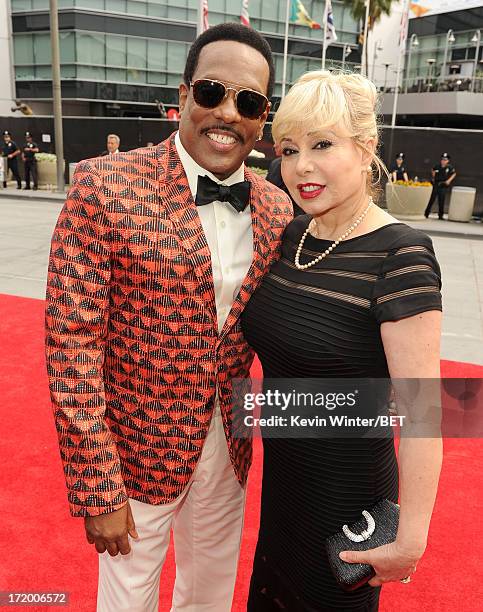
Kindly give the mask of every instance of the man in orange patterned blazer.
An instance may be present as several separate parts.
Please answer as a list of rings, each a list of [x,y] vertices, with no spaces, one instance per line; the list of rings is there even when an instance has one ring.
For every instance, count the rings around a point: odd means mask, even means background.
[[[237,24],[224,24],[208,29],[192,44],[180,90],[180,131],[156,146],[81,162],[53,234],[47,287],[46,350],[51,395],[72,516],[84,517],[87,540],[99,551],[98,611],[157,611],[159,596],[159,579],[172,528],[174,535],[177,571],[172,610],[191,612],[231,610],[242,528],[246,479],[251,460],[251,441],[232,436],[231,379],[247,377],[254,355],[241,334],[239,317],[248,299],[278,254],[281,235],[293,214],[288,196],[244,167],[243,162],[262,133],[274,84],[274,67],[268,43],[255,31]]]

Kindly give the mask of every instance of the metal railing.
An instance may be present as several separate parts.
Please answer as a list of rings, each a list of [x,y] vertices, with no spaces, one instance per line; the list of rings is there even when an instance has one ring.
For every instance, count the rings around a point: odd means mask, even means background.
[[[483,93],[483,77],[477,77],[475,78],[456,75],[443,78],[439,77],[429,77],[417,76],[403,79],[399,89],[399,93],[408,93],[449,92],[462,92]],[[380,92],[394,93],[396,87],[380,87]]]

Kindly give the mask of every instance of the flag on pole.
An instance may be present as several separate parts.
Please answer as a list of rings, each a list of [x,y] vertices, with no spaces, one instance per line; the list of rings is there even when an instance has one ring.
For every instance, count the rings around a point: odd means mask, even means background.
[[[248,1],[250,0],[242,0],[242,6],[240,19],[242,24],[246,26],[250,27],[250,22],[248,8]]]
[[[208,0],[202,0],[202,31],[209,29],[208,14]]]
[[[321,29],[321,25],[318,23],[312,20],[304,6],[300,0],[291,0],[291,7],[290,22],[299,25],[304,25],[309,27],[312,29]]]
[[[407,38],[408,26],[408,9],[407,11],[404,7],[401,17],[400,27],[399,44],[400,47],[404,47]]]
[[[326,0],[326,5],[324,13],[324,25],[326,46],[337,40],[337,36],[336,31],[334,26],[333,13],[331,4],[331,0]]]

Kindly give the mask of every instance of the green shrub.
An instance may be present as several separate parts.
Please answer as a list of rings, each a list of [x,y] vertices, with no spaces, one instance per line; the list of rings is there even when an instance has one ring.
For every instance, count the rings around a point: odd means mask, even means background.
[[[40,152],[35,154],[35,158],[39,161],[44,161],[49,162],[56,163],[57,159],[55,154],[48,153],[44,153]]]

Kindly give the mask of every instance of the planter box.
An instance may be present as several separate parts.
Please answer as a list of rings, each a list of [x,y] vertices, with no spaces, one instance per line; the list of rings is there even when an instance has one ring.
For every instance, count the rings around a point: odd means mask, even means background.
[[[38,183],[39,187],[46,187],[50,189],[55,188],[57,184],[57,166],[55,162],[43,160],[37,160],[38,178]],[[64,164],[65,167],[65,161]]]
[[[404,220],[425,220],[424,213],[432,192],[432,186],[412,186],[387,183],[385,189],[387,209],[390,214],[399,219]]]

